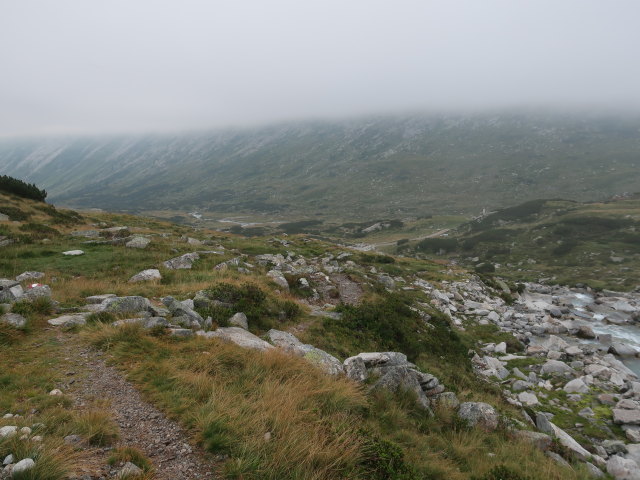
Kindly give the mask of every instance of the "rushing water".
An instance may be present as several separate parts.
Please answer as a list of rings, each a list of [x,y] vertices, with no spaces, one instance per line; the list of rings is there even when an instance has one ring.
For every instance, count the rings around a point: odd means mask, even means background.
[[[634,324],[628,324],[616,325],[605,322],[603,314],[593,314],[589,312],[591,319],[575,318],[578,323],[590,326],[596,335],[611,334],[613,342],[623,343],[634,347],[640,351],[640,328]],[[583,293],[572,293],[570,301],[578,312],[588,312],[586,306],[593,303],[595,299],[591,296]],[[631,369],[640,377],[640,358],[620,358],[625,365]],[[597,343],[606,347],[608,344],[590,340],[579,340],[579,343]]]

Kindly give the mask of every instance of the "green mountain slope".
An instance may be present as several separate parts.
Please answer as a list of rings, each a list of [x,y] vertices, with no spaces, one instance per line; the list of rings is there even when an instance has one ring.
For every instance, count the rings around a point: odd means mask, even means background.
[[[496,115],[373,118],[336,122],[310,122],[251,129],[180,135],[32,140],[4,140],[0,142],[0,171],[44,186],[55,203],[79,207],[97,207],[133,211],[198,209],[220,212],[282,213],[286,215],[320,215],[356,218],[379,216],[461,212],[478,213],[483,207],[494,208],[536,198],[560,197],[577,200],[605,199],[610,195],[638,189],[640,153],[640,118],[623,118],[504,114]]]
[[[400,245],[399,250],[406,254],[437,254],[456,258],[459,262],[482,272],[496,272],[503,277],[518,281],[535,281],[546,277],[550,283],[570,284],[583,283],[595,287],[622,290],[629,290],[640,286],[640,196],[636,195],[602,203],[583,203],[561,200],[538,200],[507,208],[470,222],[451,232],[448,237],[432,238]]]

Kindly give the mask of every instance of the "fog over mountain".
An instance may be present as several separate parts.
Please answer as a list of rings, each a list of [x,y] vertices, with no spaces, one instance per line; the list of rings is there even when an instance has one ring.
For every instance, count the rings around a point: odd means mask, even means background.
[[[640,104],[640,68],[635,47],[640,44],[640,3],[633,0],[610,2],[586,0],[490,1],[463,0],[444,2],[418,0],[383,1],[373,0],[302,2],[290,0],[229,2],[197,0],[174,2],[148,0],[99,2],[34,0],[26,2],[10,1],[0,3],[0,106],[0,137],[143,132],[169,132],[229,126],[265,124],[284,120],[425,111],[472,111],[530,106],[563,109],[637,109]]]

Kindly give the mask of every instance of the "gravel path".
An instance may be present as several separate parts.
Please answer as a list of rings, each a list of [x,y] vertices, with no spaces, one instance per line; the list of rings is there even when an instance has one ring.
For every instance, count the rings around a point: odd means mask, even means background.
[[[178,480],[213,479],[215,466],[213,462],[206,459],[203,451],[189,443],[189,435],[180,425],[169,419],[160,411],[144,400],[134,386],[125,379],[120,372],[106,364],[102,352],[77,347],[78,351],[73,352],[73,345],[68,341],[70,357],[76,359],[79,368],[89,371],[85,378],[77,378],[70,393],[75,396],[76,405],[80,407],[99,402],[109,409],[120,428],[120,435],[117,446],[129,446],[138,448],[151,460],[156,469],[155,478],[162,480]]]

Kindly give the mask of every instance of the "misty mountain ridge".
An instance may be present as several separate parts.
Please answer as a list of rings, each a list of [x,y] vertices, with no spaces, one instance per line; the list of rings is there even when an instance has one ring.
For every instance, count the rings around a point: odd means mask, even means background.
[[[637,190],[640,155],[640,117],[504,114],[377,117],[338,121],[311,121],[254,128],[183,134],[0,140],[0,172],[43,185],[53,202],[75,207],[95,207],[127,211],[182,210],[196,209],[215,212],[264,213],[297,216],[321,215],[355,218],[382,215],[404,215],[459,212],[474,213],[484,208],[497,208],[535,198],[563,198],[577,200],[594,200]]]

